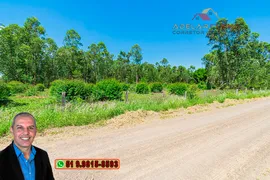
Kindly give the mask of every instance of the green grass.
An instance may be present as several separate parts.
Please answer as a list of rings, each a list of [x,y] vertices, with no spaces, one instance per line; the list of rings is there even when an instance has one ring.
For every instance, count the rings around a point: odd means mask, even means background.
[[[39,131],[43,131],[45,129],[53,127],[74,126],[84,125],[99,122],[97,121],[105,120],[124,113],[128,111],[145,110],[162,111],[184,107],[184,108],[198,104],[212,103],[214,101],[223,102],[227,99],[242,99],[259,97],[270,96],[270,91],[265,91],[261,92],[257,91],[253,93],[250,91],[246,94],[243,92],[239,92],[237,96],[234,91],[209,91],[205,94],[202,92],[198,92],[198,98],[187,100],[180,96],[167,94],[163,97],[162,93],[144,94],[140,94],[130,93],[127,104],[123,101],[113,101],[89,103],[85,102],[67,103],[65,108],[62,108],[61,104],[54,99],[48,96],[48,89],[44,92],[39,92],[38,96],[25,96],[22,94],[10,97],[10,102],[6,105],[0,107],[0,135],[2,136],[8,133],[11,121],[15,114],[24,111],[32,113],[36,118]],[[123,98],[124,100],[124,93]]]

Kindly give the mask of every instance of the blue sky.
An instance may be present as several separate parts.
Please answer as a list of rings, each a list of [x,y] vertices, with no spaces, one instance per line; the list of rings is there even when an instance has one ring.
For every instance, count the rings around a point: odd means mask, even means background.
[[[46,30],[47,36],[53,38],[59,46],[61,46],[67,29],[75,29],[80,35],[82,39],[83,47],[86,50],[89,45],[93,43],[104,42],[111,53],[117,56],[120,50],[129,51],[132,45],[137,44],[141,46],[143,54],[143,62],[153,63],[158,62],[163,58],[167,58],[170,64],[178,66],[183,65],[187,67],[193,65],[197,68],[203,67],[201,59],[211,49],[207,45],[208,41],[204,35],[188,34],[176,35],[172,33],[174,24],[205,24],[205,21],[200,20],[196,22],[192,19],[195,14],[202,12],[202,9],[211,8],[218,13],[219,17],[223,17],[232,22],[238,17],[243,17],[249,26],[252,32],[259,32],[261,41],[270,42],[270,2],[264,1],[249,1],[237,1],[233,0],[221,1],[214,1],[210,0],[206,1],[178,1],[166,0],[145,1],[141,0],[131,1],[111,1],[107,0],[99,1],[84,1],[80,0],[74,1],[54,1],[50,0],[44,1],[34,1],[30,0],[26,1],[17,0],[13,1],[0,0],[0,22],[6,25],[11,24],[16,24],[23,25],[27,17],[37,17]]]

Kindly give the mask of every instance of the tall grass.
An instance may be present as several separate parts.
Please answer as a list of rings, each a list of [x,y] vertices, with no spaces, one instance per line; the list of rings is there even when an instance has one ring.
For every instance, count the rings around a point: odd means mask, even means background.
[[[166,94],[164,97],[162,93],[140,94],[130,93],[127,104],[123,101],[113,101],[89,103],[85,102],[81,102],[67,103],[64,109],[61,104],[54,99],[48,96],[48,91],[44,92],[39,92],[39,96],[24,96],[21,94],[10,97],[11,101],[8,105],[0,107],[0,135],[2,136],[8,133],[12,118],[19,112],[25,111],[33,114],[36,118],[39,131],[43,131],[44,129],[53,127],[74,126],[84,125],[88,124],[95,123],[101,120],[105,120],[124,113],[128,111],[144,110],[161,111],[183,107],[187,107],[198,104],[212,103],[213,101],[217,101],[221,103],[225,101],[225,99],[242,99],[260,97],[270,96],[270,91],[255,92],[249,91],[247,93],[241,92],[237,94],[233,91],[208,91],[207,94],[199,91],[197,99],[186,100],[184,97]]]

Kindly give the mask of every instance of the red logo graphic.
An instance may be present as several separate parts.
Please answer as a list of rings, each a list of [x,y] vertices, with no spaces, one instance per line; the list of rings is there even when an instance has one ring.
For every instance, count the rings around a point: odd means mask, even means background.
[[[192,20],[196,19],[197,20],[201,20],[199,19],[206,21],[208,21],[212,19],[209,17],[216,16],[217,19],[219,19],[217,12],[215,12],[212,8],[208,8],[206,9],[205,9],[201,12],[203,13],[196,13],[193,18]]]

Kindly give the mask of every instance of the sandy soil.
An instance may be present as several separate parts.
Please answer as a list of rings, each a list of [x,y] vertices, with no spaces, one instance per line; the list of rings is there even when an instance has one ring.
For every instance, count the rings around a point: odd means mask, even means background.
[[[196,106],[185,109],[181,109],[157,113],[143,111],[129,112],[108,121],[102,122],[101,125],[92,125],[77,127],[54,128],[46,131],[36,137],[34,145],[46,150],[49,154],[54,173],[56,179],[71,180],[84,180],[88,179],[99,180],[104,180],[111,179],[118,180],[141,179],[153,179],[206,180],[211,179],[222,180],[224,179],[229,180],[237,179],[244,180],[266,180],[270,178],[270,98],[261,98],[263,99],[243,100],[239,101],[233,100],[228,100],[222,104],[216,102],[210,105]],[[60,170],[54,169],[54,159],[61,158],[119,158],[121,163],[119,170]],[[0,139],[0,150],[8,145],[11,137],[9,136]]]

